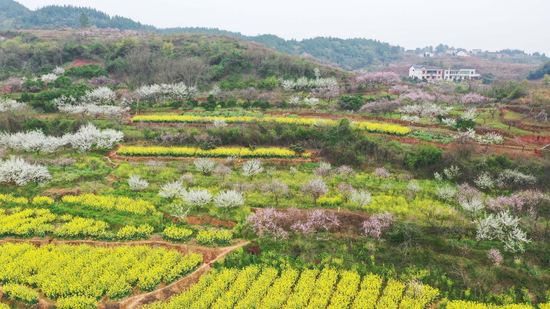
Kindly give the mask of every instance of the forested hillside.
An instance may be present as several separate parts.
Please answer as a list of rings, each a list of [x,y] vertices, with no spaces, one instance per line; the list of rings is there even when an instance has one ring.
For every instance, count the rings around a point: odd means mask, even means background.
[[[180,28],[160,29],[153,26],[145,25],[127,18],[119,16],[110,16],[95,9],[70,6],[46,6],[35,11],[31,11],[22,5],[12,0],[0,0],[0,30],[19,29],[53,29],[90,27],[105,28],[115,28],[123,30],[149,30],[164,34],[179,33],[201,33],[225,35],[249,41],[261,43],[285,53],[315,58],[323,62],[336,65],[348,70],[362,69],[373,65],[386,64],[401,57],[402,48],[396,46],[392,46],[387,43],[366,39],[346,39],[319,37],[300,41],[294,40],[286,40],[274,35],[245,36],[240,33],[208,28]]]
[[[95,29],[80,31],[16,31],[0,32],[0,36],[14,37],[0,42],[0,80],[13,76],[23,77],[31,74],[50,72],[55,66],[70,65],[74,60],[98,63],[97,71],[85,73],[87,78],[110,75],[123,82],[131,88],[153,83],[165,83],[184,82],[189,85],[207,87],[211,82],[223,80],[219,87],[227,90],[244,89],[256,84],[267,89],[279,86],[277,78],[293,78],[303,76],[314,77],[314,69],[318,68],[325,75],[342,77],[348,73],[298,57],[278,52],[258,44],[224,36],[204,34],[181,34],[167,35],[145,34],[138,35],[134,32]]]
[[[15,1],[11,0],[0,0],[0,29],[44,29],[77,28],[84,26],[95,26],[99,28],[113,28],[137,30],[153,30],[155,27],[143,25],[130,19],[119,16],[110,16],[95,9],[71,6],[46,6],[37,10],[32,11]],[[82,25],[80,18],[83,12],[88,19],[87,24]]]

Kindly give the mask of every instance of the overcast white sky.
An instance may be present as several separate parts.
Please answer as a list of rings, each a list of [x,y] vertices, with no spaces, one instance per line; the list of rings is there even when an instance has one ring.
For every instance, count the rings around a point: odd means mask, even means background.
[[[340,0],[336,1],[316,0],[280,0],[274,1],[254,0],[73,0],[17,0],[32,9],[52,4],[94,7],[111,15],[119,15],[159,27],[210,27],[239,32],[247,35],[274,34],[287,39],[300,39],[318,36],[330,36],[344,38],[362,37],[376,39],[410,49],[442,43],[457,47],[496,50],[507,48],[524,50],[530,53],[537,51],[550,55],[550,0]]]

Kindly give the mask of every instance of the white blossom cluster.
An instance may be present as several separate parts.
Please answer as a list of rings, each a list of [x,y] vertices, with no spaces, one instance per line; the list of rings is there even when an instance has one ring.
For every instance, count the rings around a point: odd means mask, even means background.
[[[194,159],[194,164],[197,171],[198,171],[205,175],[208,175],[212,173],[216,165],[215,161],[205,158],[199,158],[195,160]]]
[[[7,148],[31,152],[37,152],[54,153],[61,147],[69,146],[74,149],[82,151],[89,151],[94,145],[99,148],[112,148],[117,143],[122,141],[124,136],[122,132],[110,129],[100,130],[92,124],[83,125],[76,133],[68,133],[60,137],[50,136],[46,136],[42,131],[37,130],[26,132],[20,132],[11,134],[7,133],[0,133],[0,146]]]
[[[65,69],[64,69],[61,67],[57,66],[52,72],[53,74],[58,75],[56,76],[63,75],[65,73]]]
[[[62,96],[53,100],[54,105],[62,112],[70,114],[83,114],[91,116],[105,115],[112,116],[117,116],[129,111],[130,108],[123,106],[109,105],[105,105],[106,103],[113,102],[117,95],[110,89],[106,87],[100,87],[86,93],[80,100],[70,96]]]
[[[210,194],[207,190],[201,189],[191,189],[182,196],[183,201],[185,201],[187,205],[198,207],[203,207],[212,201],[212,194]]]
[[[477,221],[477,232],[476,239],[480,241],[483,240],[497,240],[502,242],[506,251],[515,252],[524,252],[524,243],[529,243],[530,241],[527,237],[527,233],[519,228],[519,218],[512,216],[507,211],[496,214],[491,214],[482,219]]]
[[[198,93],[197,87],[189,87],[182,83],[177,83],[175,84],[156,84],[147,86],[143,86],[135,91],[135,95],[141,100],[158,101],[163,101],[178,100],[189,99],[194,96]]]
[[[144,190],[147,188],[148,188],[149,184],[146,180],[141,178],[141,176],[137,175],[132,175],[129,177],[128,184],[131,190],[135,191],[139,191]]]
[[[466,200],[460,202],[460,206],[465,210],[471,214],[473,216],[477,216],[480,212],[484,210],[485,206],[482,199],[477,197],[473,197],[473,198]]]
[[[444,201],[448,202],[453,200],[457,193],[457,189],[453,187],[448,185],[443,185],[445,186],[437,186],[435,190],[435,195],[440,199]]]
[[[215,120],[214,118],[213,125],[214,127],[220,129],[218,128],[223,128],[227,126],[227,124],[225,120],[224,119],[220,119],[216,118]]]
[[[228,190],[226,191],[221,191],[214,199],[214,205],[219,208],[227,208],[225,209],[238,207],[244,205],[245,201],[243,194],[243,193],[233,190]]]
[[[57,105],[57,108],[62,112],[70,114],[83,114],[94,117],[101,115],[113,116],[117,116],[129,111],[131,109],[127,107],[108,105],[99,105],[91,103],[82,103],[75,105]]]
[[[0,182],[12,183],[18,186],[26,186],[29,182],[44,183],[50,181],[52,177],[50,173],[46,167],[40,165],[36,165],[28,163],[21,158],[12,156],[9,160],[4,161],[0,159]]]
[[[371,203],[372,199],[371,194],[367,191],[355,191],[355,190],[351,192],[350,201],[354,204],[360,207],[363,207]]]
[[[161,187],[159,191],[159,195],[160,197],[169,199],[180,198],[184,196],[187,192],[181,181],[173,181],[175,182],[171,182],[167,183]]]
[[[457,120],[453,118],[445,118],[443,119],[442,120],[442,121],[445,125],[453,127],[456,126],[457,122]]]
[[[461,115],[461,118],[465,120],[472,120],[472,121],[476,119],[478,115],[477,114],[477,110],[476,108],[472,108],[468,110]]]
[[[482,144],[499,144],[503,142],[503,137],[496,133],[490,132],[483,135],[477,135],[473,129],[470,128],[465,131],[459,131],[457,134],[450,136],[462,142],[468,142],[475,141]]]
[[[86,93],[81,99],[82,102],[86,103],[90,103],[103,104],[114,101],[116,98],[116,93],[109,88],[102,86],[104,87],[99,87],[87,92]]]
[[[316,88],[331,87],[337,87],[338,83],[336,79],[332,78],[321,78],[309,79],[305,77],[299,77],[296,81],[292,80],[282,80],[280,83],[284,91],[291,92],[297,90],[303,90]]]
[[[399,107],[398,111],[403,114],[414,116],[421,118],[426,118],[433,119],[439,116],[445,116],[454,108],[450,107],[443,107],[437,104],[433,103],[421,103],[423,104],[404,105],[406,106]]]
[[[262,162],[259,160],[251,160],[243,163],[242,170],[242,175],[246,177],[252,177],[261,173],[265,170],[262,166]]]
[[[17,111],[25,109],[27,106],[26,104],[17,102],[17,101],[5,98],[0,98],[0,112],[6,112]]]
[[[56,81],[58,76],[57,75],[53,73],[49,73],[41,76],[41,80],[46,83],[52,83]]]

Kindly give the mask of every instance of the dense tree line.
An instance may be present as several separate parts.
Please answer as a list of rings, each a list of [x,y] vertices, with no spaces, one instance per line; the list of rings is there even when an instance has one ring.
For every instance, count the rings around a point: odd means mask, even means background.
[[[86,42],[80,38],[70,36],[63,40],[54,41],[42,41],[30,34],[12,32],[0,33],[0,35],[15,37],[0,42],[0,80],[13,76],[26,76],[32,73],[38,74],[50,72],[55,67],[77,59],[89,59],[104,63],[105,68],[112,76],[125,82],[132,88],[147,84],[183,82],[195,86],[235,74],[252,75],[263,78],[274,76],[285,78],[294,78],[303,76],[314,77],[313,69],[319,65],[305,59],[273,51],[264,47],[232,38],[211,35],[183,34],[168,37],[155,35]],[[328,67],[325,72],[330,75]]]
[[[311,56],[323,61],[336,64],[345,69],[351,70],[362,69],[370,66],[382,64],[401,58],[402,48],[370,39],[343,39],[327,37],[318,37],[301,41],[284,39],[274,35],[247,36],[237,32],[226,31],[214,28],[179,28],[159,29],[119,16],[111,16],[95,9],[71,6],[46,6],[35,11],[32,11],[12,0],[0,0],[0,7],[0,25],[0,29],[42,29],[83,28],[93,26],[99,28],[115,28],[125,30],[149,30],[164,34],[185,33],[195,33],[223,35],[263,44],[285,53],[298,56],[298,55]]]

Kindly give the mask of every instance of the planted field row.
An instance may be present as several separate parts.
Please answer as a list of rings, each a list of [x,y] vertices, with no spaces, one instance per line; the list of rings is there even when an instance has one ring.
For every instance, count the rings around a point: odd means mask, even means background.
[[[332,308],[336,309],[351,308],[369,309],[376,308],[425,308],[433,302],[439,295],[438,290],[431,287],[417,283],[405,284],[395,280],[389,280],[383,289],[383,279],[376,275],[369,275],[362,277],[354,271],[338,271],[327,267],[321,271],[316,269],[300,271],[296,269],[290,268],[281,271],[268,267],[250,266],[241,270],[228,268],[203,276],[200,281],[185,292],[171,299],[169,303],[160,302],[150,305],[146,309],[207,308],[294,308]]]
[[[273,117],[267,116],[263,117],[245,116],[231,116],[227,117],[219,116],[206,116],[184,115],[139,115],[133,117],[133,122],[148,123],[213,123],[216,121],[222,121],[226,123],[234,123],[238,124],[253,123],[268,123],[291,124],[306,126],[316,126],[320,127],[327,126],[333,126],[337,125],[338,121],[331,119],[312,118],[290,117]],[[400,125],[380,123],[354,121],[351,125],[363,131],[397,135],[406,135],[412,131],[410,128]]]
[[[104,196],[92,194],[77,195],[79,196],[67,195],[62,198],[63,203],[78,205],[94,210],[100,210],[124,213],[143,215],[156,213],[156,208],[151,202],[140,199],[135,199],[127,197],[108,196]],[[22,197],[16,197],[9,195],[0,194],[0,204],[25,206],[31,204],[35,206],[50,205],[55,202],[52,198],[40,196],[34,197],[32,201],[30,201],[26,198]]]
[[[111,229],[110,225],[104,221],[88,218],[74,217],[70,215],[57,215],[46,209],[35,208],[23,209],[19,206],[8,210],[0,209],[0,237],[11,237],[26,238],[51,236],[62,239],[85,239],[90,238],[104,240],[132,240],[149,239],[154,231],[153,227],[147,224],[137,226],[127,225],[116,231]],[[195,234],[196,242],[200,245],[230,245],[233,235],[232,231],[202,229]],[[164,239],[174,242],[188,242],[195,232],[188,228],[172,226],[167,226],[162,233]]]
[[[79,296],[93,302],[107,296],[111,299],[119,299],[129,296],[136,286],[143,291],[150,291],[155,289],[163,282],[170,283],[193,271],[202,261],[202,255],[193,253],[184,256],[179,251],[158,247],[154,248],[146,246],[124,246],[112,248],[93,247],[86,245],[71,246],[67,245],[47,245],[40,247],[25,243],[19,244],[6,243],[0,246],[0,283],[20,284],[25,287],[34,287],[41,291],[46,298],[58,300]]]
[[[145,156],[182,157],[198,157],[221,158],[233,157],[242,158],[282,158],[286,159],[301,158],[307,159],[312,157],[310,152],[305,152],[300,154],[290,149],[278,148],[258,148],[254,149],[233,147],[221,147],[214,149],[208,150],[192,147],[153,147],[131,146],[123,146],[119,148],[117,153],[122,156],[132,156],[136,157]]]

